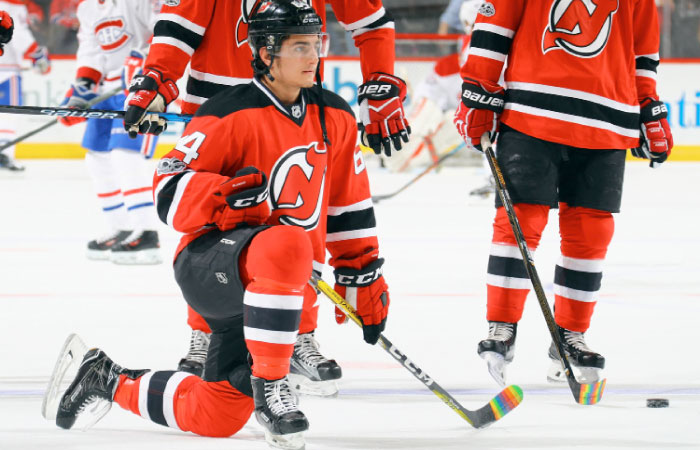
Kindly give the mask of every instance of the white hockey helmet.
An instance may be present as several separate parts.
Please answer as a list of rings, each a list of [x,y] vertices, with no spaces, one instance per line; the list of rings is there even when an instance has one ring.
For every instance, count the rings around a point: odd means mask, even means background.
[[[472,28],[477,16],[478,11],[484,0],[464,0],[461,5],[459,15],[460,20],[464,27],[465,31],[467,34],[471,33]]]

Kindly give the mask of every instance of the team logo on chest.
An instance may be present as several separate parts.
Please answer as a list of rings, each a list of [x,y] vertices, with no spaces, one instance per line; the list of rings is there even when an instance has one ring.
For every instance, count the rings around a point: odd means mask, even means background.
[[[270,179],[270,193],[274,214],[279,214],[278,219],[281,224],[300,226],[308,230],[314,229],[318,224],[322,209],[327,163],[327,155],[325,146],[319,148],[318,142],[314,142],[309,145],[292,148],[284,153],[276,162],[272,169]]]
[[[593,57],[599,54],[607,44],[613,23],[613,17],[619,6],[619,0],[554,0],[550,11],[548,24],[545,28],[542,41],[542,48],[544,53],[553,50],[560,49],[575,56],[585,58]]]
[[[109,18],[98,23],[94,28],[94,32],[102,49],[107,52],[115,51],[122,47],[132,36],[125,30],[125,22],[123,18],[119,17],[117,18]]]

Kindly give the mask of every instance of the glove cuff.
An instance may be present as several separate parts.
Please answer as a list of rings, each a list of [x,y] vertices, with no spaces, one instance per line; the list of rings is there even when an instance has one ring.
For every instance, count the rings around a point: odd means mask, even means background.
[[[334,270],[335,279],[337,284],[348,287],[365,287],[370,285],[380,278],[383,274],[383,268],[384,258],[379,258],[361,269],[356,269],[345,267],[339,267]]]
[[[668,114],[668,111],[665,103],[650,97],[647,97],[640,102],[641,106],[640,115],[640,122],[644,123],[656,121],[667,118]]]

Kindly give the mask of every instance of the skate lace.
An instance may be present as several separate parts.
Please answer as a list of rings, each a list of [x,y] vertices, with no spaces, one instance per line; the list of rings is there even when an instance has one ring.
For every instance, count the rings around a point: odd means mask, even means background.
[[[575,348],[580,351],[593,352],[587,345],[584,339],[584,333],[580,332],[576,332],[568,330],[564,330],[564,337],[567,344]]]
[[[497,340],[506,341],[510,339],[513,335],[513,324],[500,322],[489,322],[489,339],[493,339]]]
[[[298,411],[297,400],[296,396],[291,391],[287,377],[282,378],[282,379],[274,381],[267,381],[265,384],[265,396],[266,402],[272,413],[277,416],[287,413]]]
[[[315,369],[321,363],[322,363],[328,360],[319,352],[319,345],[312,333],[299,335],[299,336],[295,345],[294,352],[299,360],[306,365]]]
[[[206,360],[210,341],[210,334],[204,332],[199,330],[193,330],[191,337],[189,350],[186,356],[187,361],[188,360],[199,362],[203,364]]]

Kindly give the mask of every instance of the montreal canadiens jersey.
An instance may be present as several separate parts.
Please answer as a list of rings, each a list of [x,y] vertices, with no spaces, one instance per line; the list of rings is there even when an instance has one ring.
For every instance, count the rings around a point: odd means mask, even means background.
[[[78,34],[79,46],[77,53],[78,77],[86,77],[96,82],[103,81],[106,89],[120,82],[122,68],[125,60],[133,49],[146,53],[161,3],[157,0],[82,0],[78,6],[77,15],[80,25]]]
[[[505,72],[506,102],[500,121],[515,129],[539,139],[577,147],[597,149],[623,149],[639,146],[639,101],[647,97],[656,97],[656,70],[659,60],[659,24],[654,0],[487,0],[479,10],[467,61],[460,71],[463,77],[481,81],[497,82],[507,56],[508,62]]]
[[[19,73],[22,60],[29,57],[31,53],[37,50],[38,46],[28,26],[28,12],[27,7],[22,0],[0,0],[0,10],[4,10],[13,18],[14,28],[12,39],[9,43],[4,45],[4,53],[0,58],[0,82],[14,75]]]
[[[332,266],[339,258],[348,259],[378,252],[375,219],[362,151],[356,147],[357,129],[356,120],[348,104],[334,93],[324,90],[322,102],[317,89],[302,89],[301,101],[290,108],[284,105],[256,78],[253,82],[224,90],[201,106],[173,150],[161,159],[154,177],[154,195],[159,218],[177,231],[184,233],[176,254],[197,237],[216,228],[213,222],[215,212],[228,207],[222,197],[214,195],[222,184],[244,167],[253,166],[266,174],[269,185],[269,198],[272,214],[267,223],[301,226],[308,232],[314,251],[314,270],[321,271],[325,262],[326,248],[330,251]],[[319,114],[319,103],[324,104],[325,119],[330,145],[324,143]]]
[[[190,62],[189,76],[183,99],[182,112],[191,114],[207,99],[226,87],[251,81],[253,74],[251,65],[252,53],[247,43],[248,29],[246,19],[257,0],[175,0],[165,1],[154,30],[153,44],[145,66],[160,71],[166,79],[179,80]],[[373,72],[393,73],[395,56],[394,43],[394,22],[386,12],[380,0],[329,0],[335,15],[346,30],[352,33],[355,44],[359,49],[362,69],[365,78]],[[311,4],[326,24],[326,13],[324,0],[300,0]]]

